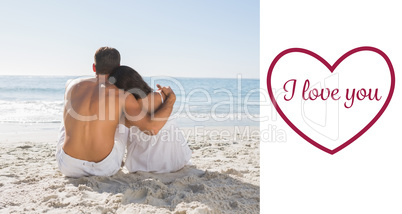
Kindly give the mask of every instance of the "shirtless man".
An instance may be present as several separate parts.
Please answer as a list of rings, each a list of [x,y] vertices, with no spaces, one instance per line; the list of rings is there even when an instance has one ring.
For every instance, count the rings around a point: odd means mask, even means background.
[[[56,153],[56,158],[61,172],[67,176],[74,177],[78,177],[92,175],[102,175],[107,176],[115,174],[120,168],[125,149],[125,144],[126,138],[119,139],[120,135],[118,131],[119,124],[125,123],[128,126],[136,126],[142,131],[150,135],[155,135],[164,126],[172,111],[176,98],[174,92],[168,87],[160,87],[163,93],[166,97],[164,103],[159,106],[152,115],[148,112],[144,110],[136,99],[108,82],[109,74],[120,65],[120,54],[115,48],[103,47],[96,51],[93,69],[96,74],[95,78],[75,80],[66,85],[64,116],[64,127],[62,127]]]

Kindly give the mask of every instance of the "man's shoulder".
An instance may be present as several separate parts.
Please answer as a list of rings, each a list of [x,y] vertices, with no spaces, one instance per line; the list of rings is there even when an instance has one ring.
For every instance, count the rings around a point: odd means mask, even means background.
[[[85,83],[96,82],[96,78],[86,77],[78,77],[80,78],[71,79],[67,80],[65,87],[66,91],[68,91],[74,87],[80,84]]]
[[[80,78],[71,79],[67,80],[66,85],[67,88],[69,85],[73,85],[83,82],[96,82],[96,78],[92,77],[78,77]]]
[[[73,90],[74,88],[81,87],[81,88],[84,87],[85,88],[93,86],[98,85],[97,80],[97,78],[91,77],[90,78],[86,77],[81,77],[83,78],[69,79],[66,83],[66,93]],[[118,88],[114,85],[109,83],[107,83],[100,86],[105,88],[108,96],[113,95],[115,95],[121,97],[124,93],[124,91]]]

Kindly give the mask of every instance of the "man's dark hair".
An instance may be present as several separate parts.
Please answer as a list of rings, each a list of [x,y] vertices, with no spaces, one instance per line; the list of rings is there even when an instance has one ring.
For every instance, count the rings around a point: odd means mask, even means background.
[[[120,65],[120,54],[116,49],[109,47],[100,47],[96,52],[94,58],[96,70],[96,74],[101,74],[106,75],[104,74],[109,74],[116,68]]]
[[[109,82],[113,83],[116,87],[125,91],[129,91],[137,100],[140,99],[145,98],[149,93],[153,91],[153,90],[143,79],[139,73],[130,67],[126,66],[121,66],[117,68],[109,75]]]

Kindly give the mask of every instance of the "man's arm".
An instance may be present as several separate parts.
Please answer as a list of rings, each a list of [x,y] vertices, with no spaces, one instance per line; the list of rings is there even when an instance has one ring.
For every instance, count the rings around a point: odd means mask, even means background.
[[[162,92],[166,95],[166,99],[154,113],[153,115],[143,110],[140,104],[134,97],[130,95],[126,97],[124,109],[126,118],[129,126],[136,126],[142,131],[147,134],[152,135],[156,135],[160,131],[167,121],[169,117],[172,112],[174,103],[175,103],[176,97],[173,91],[168,87],[161,88]]]

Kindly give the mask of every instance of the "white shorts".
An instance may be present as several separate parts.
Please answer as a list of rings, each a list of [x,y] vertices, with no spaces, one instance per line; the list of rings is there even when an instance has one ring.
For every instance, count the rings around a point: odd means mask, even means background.
[[[173,172],[179,170],[189,163],[192,153],[182,133],[178,128],[174,120],[169,120],[164,126],[157,135],[151,136],[145,134],[136,127],[131,127],[128,138],[127,147],[127,158],[125,164],[129,172],[135,172],[140,171],[162,173]]]
[[[61,172],[65,175],[69,177],[79,177],[95,175],[98,176],[110,176],[116,174],[120,170],[125,151],[127,141],[128,133],[128,128],[121,124],[119,124],[116,130],[115,136],[115,140],[113,148],[109,155],[106,158],[99,162],[93,162],[77,159],[70,156],[63,151],[63,147],[65,138],[65,130],[63,124],[60,130],[59,140],[56,149],[56,160],[59,168]]]

